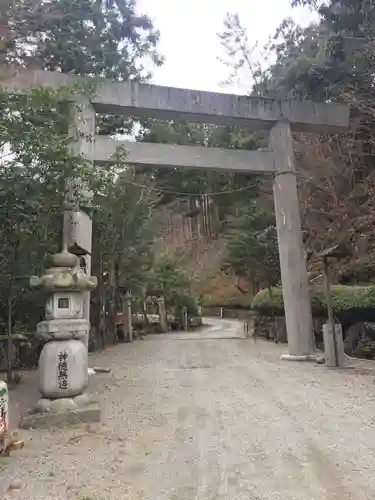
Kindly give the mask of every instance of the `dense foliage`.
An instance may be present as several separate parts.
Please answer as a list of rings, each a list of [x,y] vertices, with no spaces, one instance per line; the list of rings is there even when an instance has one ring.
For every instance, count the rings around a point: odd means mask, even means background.
[[[238,230],[229,243],[228,248],[227,263],[234,271],[239,276],[246,277],[255,281],[259,287],[271,287],[277,285],[280,280],[280,270],[277,239],[277,235],[273,213],[265,208],[259,207],[259,203],[255,200],[244,209],[244,213],[240,217],[240,221]]]
[[[10,321],[19,330],[25,327],[32,331],[43,313],[43,300],[29,290],[28,281],[30,274],[41,273],[45,267],[47,255],[61,248],[61,226],[66,179],[79,177],[95,195],[92,201],[94,226],[93,270],[99,277],[99,290],[92,297],[100,306],[94,308],[93,320],[99,322],[98,312],[106,310],[108,301],[112,301],[112,306],[120,302],[118,297],[124,288],[137,293],[144,287],[145,277],[153,262],[150,220],[153,216],[154,199],[149,191],[136,188],[131,182],[148,183],[149,176],[117,165],[109,169],[92,168],[71,154],[67,133],[72,108],[60,104],[75,93],[89,92],[93,89],[67,89],[58,92],[36,89],[21,97],[0,93],[0,132],[1,164],[0,169],[1,227],[2,249],[0,263],[0,322],[4,325]],[[115,79],[147,79],[153,64],[162,64],[162,59],[156,49],[159,36],[148,17],[138,14],[134,0],[119,0],[114,2],[87,0],[80,2],[65,0],[5,2],[1,5],[0,32],[1,64],[9,63],[88,76],[105,76]],[[97,117],[101,132],[121,132],[131,127],[131,121],[118,117]]]
[[[332,285],[332,300],[334,313],[339,316],[345,313],[358,312],[375,311],[375,286],[354,286]],[[252,310],[268,315],[284,315],[283,295],[281,287],[275,287],[270,290],[264,289],[257,294],[252,301],[251,306]],[[326,315],[327,308],[325,296],[323,289],[319,286],[313,286],[311,289],[311,301],[313,314],[317,316],[322,316]]]
[[[372,198],[375,190],[374,161],[375,103],[373,81],[375,66],[374,52],[375,42],[375,3],[362,0],[320,1],[296,0],[293,5],[307,5],[318,13],[320,21],[305,28],[295,24],[291,19],[285,19],[264,49],[251,44],[250,37],[237,15],[228,15],[223,33],[219,36],[228,56],[228,63],[232,62],[232,75],[253,94],[260,94],[282,98],[286,97],[327,102],[345,102],[351,105],[351,125],[348,133],[332,136],[313,134],[295,134],[294,141],[299,187],[300,204],[306,249],[312,254],[337,243],[345,243],[352,251],[354,256],[340,262],[336,269],[335,279],[347,283],[366,283],[374,278],[373,256],[375,251],[372,236],[367,229],[373,224]],[[311,274],[318,274],[319,270],[311,259]]]
[[[214,202],[220,221],[224,220],[226,215],[233,214],[236,206],[245,200],[254,197],[259,191],[259,182],[254,174],[241,174],[234,172],[221,172],[209,170],[201,171],[182,169],[174,169],[156,168],[154,172],[154,179],[161,191],[167,193],[161,198],[161,203],[167,203],[176,198],[184,198],[184,194],[189,195],[194,195],[198,198],[205,193],[215,193],[226,192],[225,196],[215,196]],[[255,149],[259,143],[257,137],[240,128],[230,127],[222,127],[204,124],[195,124],[159,121],[150,119],[144,122],[141,130],[138,139],[148,142],[210,147],[218,147],[234,149]],[[249,184],[249,189],[237,191]],[[190,197],[194,200],[194,196]]]
[[[6,6],[2,9],[2,21],[7,29],[7,62],[20,62],[43,69],[53,70],[82,75],[104,76],[115,79],[134,79],[147,78],[150,72],[144,67],[148,60],[160,65],[163,61],[156,49],[159,34],[148,17],[137,13],[135,0],[49,0],[45,1],[29,0],[22,0],[15,2],[5,1]]]
[[[0,90],[0,105],[1,109],[0,124],[0,198],[1,202],[0,219],[0,234],[2,245],[0,264],[0,272],[1,320],[4,321],[8,314],[10,294],[14,303],[14,319],[28,318],[35,310],[29,307],[25,311],[21,304],[31,299],[28,291],[28,278],[32,272],[41,272],[47,252],[55,251],[61,243],[60,224],[63,206],[66,179],[78,177],[94,190],[110,181],[110,172],[89,168],[85,162],[71,154],[69,140],[66,132],[70,117],[69,108],[62,109],[59,103],[66,98],[66,91],[72,96],[74,89],[55,91],[37,88],[22,96],[11,96]],[[75,89],[81,93],[85,89]]]
[[[178,268],[173,261],[163,258],[158,261],[153,268],[149,276],[147,287],[147,294],[150,296],[164,296],[166,308],[179,319],[181,318],[184,307],[189,317],[198,316],[198,306],[196,300],[192,297],[190,289],[190,281],[184,270]]]

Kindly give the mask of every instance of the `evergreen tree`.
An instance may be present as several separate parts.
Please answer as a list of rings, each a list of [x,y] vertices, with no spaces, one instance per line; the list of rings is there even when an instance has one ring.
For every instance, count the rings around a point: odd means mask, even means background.
[[[71,74],[109,77],[116,80],[145,79],[150,75],[146,67],[147,59],[156,64],[162,64],[162,59],[156,49],[160,34],[154,28],[150,19],[146,16],[137,14],[135,0],[22,0],[18,2],[11,2],[8,12],[8,45],[7,60],[49,70],[56,70]]]
[[[35,302],[31,308],[36,314],[28,326],[32,329],[42,310],[35,307],[36,295],[28,293],[27,276],[41,271],[45,264],[45,256],[61,247],[60,225],[65,179],[71,177],[86,180],[95,194],[94,227],[101,226],[100,245],[94,240],[93,269],[105,276],[112,268],[115,259],[122,279],[132,282],[132,289],[144,279],[142,272],[149,268],[152,239],[149,234],[149,220],[153,215],[149,196],[143,196],[126,181],[136,180],[137,172],[129,171],[121,174],[125,166],[118,166],[114,177],[114,169],[89,168],[68,154],[69,148],[67,136],[61,133],[67,130],[69,116],[61,111],[58,100],[66,100],[66,95],[39,89],[30,93],[24,98],[13,98],[1,91],[0,102],[1,111],[0,144],[2,151],[0,178],[2,257],[0,261],[0,294],[4,307],[0,312],[0,322],[5,321],[7,298],[11,293],[16,319],[25,320],[30,309],[30,300]],[[148,80],[151,64],[161,64],[162,60],[156,49],[159,36],[148,17],[137,14],[135,0],[106,1],[38,0],[2,0],[0,22],[0,38],[1,64],[8,63],[84,76],[98,76],[121,80]],[[121,132],[130,128],[132,122],[121,117],[98,117],[98,125],[106,132]],[[140,180],[147,183],[142,173]],[[17,281],[21,275],[24,281]]]
[[[280,267],[279,260],[276,228],[273,213],[265,208],[261,207],[255,200],[243,209],[237,233],[228,244],[226,264],[233,270],[236,275],[250,279],[257,282],[258,286],[270,288],[280,283]]]

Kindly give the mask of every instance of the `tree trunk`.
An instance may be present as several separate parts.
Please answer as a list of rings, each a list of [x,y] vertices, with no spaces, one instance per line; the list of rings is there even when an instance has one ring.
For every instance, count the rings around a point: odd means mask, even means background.
[[[12,281],[10,281],[9,289],[8,302],[8,321],[7,344],[7,379],[8,383],[11,383],[13,378],[12,361],[13,348],[12,335]]]
[[[145,303],[142,299],[141,302],[141,311],[145,319],[145,324],[147,328],[149,325],[149,323],[147,313],[145,306]]]
[[[111,295],[109,308],[110,332],[111,337],[114,344],[118,342],[116,330],[116,315],[117,317],[116,310],[116,279],[115,264],[113,261],[112,266],[110,273],[110,293]]]

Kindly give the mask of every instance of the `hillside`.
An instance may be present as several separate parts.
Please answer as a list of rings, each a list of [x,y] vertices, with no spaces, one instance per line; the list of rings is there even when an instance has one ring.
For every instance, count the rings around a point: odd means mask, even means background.
[[[225,258],[228,235],[224,234],[214,238],[202,236],[191,231],[191,222],[181,214],[174,211],[176,207],[172,204],[159,210],[158,225],[155,229],[157,235],[156,242],[157,255],[170,258],[186,271],[192,282],[192,291],[197,297],[202,296],[206,305],[219,306],[240,306],[247,307],[254,292],[250,283],[243,280],[238,280],[229,270],[224,270],[222,265]]]
[[[375,175],[369,172],[360,179],[356,170],[349,165],[322,162],[316,137],[296,137],[295,141],[301,215],[305,248],[312,256],[308,263],[309,276],[313,280],[320,275],[320,265],[315,256],[322,250],[338,243],[343,244],[348,251],[348,255],[331,265],[332,280],[337,283],[350,284],[364,284],[375,281],[375,235],[373,229],[375,222],[375,213],[373,209],[373,201],[375,194]],[[218,233],[213,235],[204,235],[201,212],[188,218],[181,208],[180,204],[170,203],[159,210],[158,222],[155,232],[157,236],[157,254],[170,257],[191,276],[193,292],[198,296],[203,296],[205,303],[214,306],[240,306],[247,307],[257,288],[246,279],[238,277],[223,265],[225,261],[228,241],[236,232],[236,217],[232,216]],[[262,187],[262,203],[269,206],[271,210],[273,205],[271,183],[267,180]]]

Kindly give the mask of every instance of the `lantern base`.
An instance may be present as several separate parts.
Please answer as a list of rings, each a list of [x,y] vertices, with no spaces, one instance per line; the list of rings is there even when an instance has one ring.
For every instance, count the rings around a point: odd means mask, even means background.
[[[85,423],[91,423],[100,422],[101,418],[101,411],[98,402],[92,399],[89,394],[85,393],[73,398],[63,398],[52,400],[43,398],[39,400],[35,408],[27,412],[21,417],[20,428],[25,429],[31,429],[55,427],[61,427]]]

